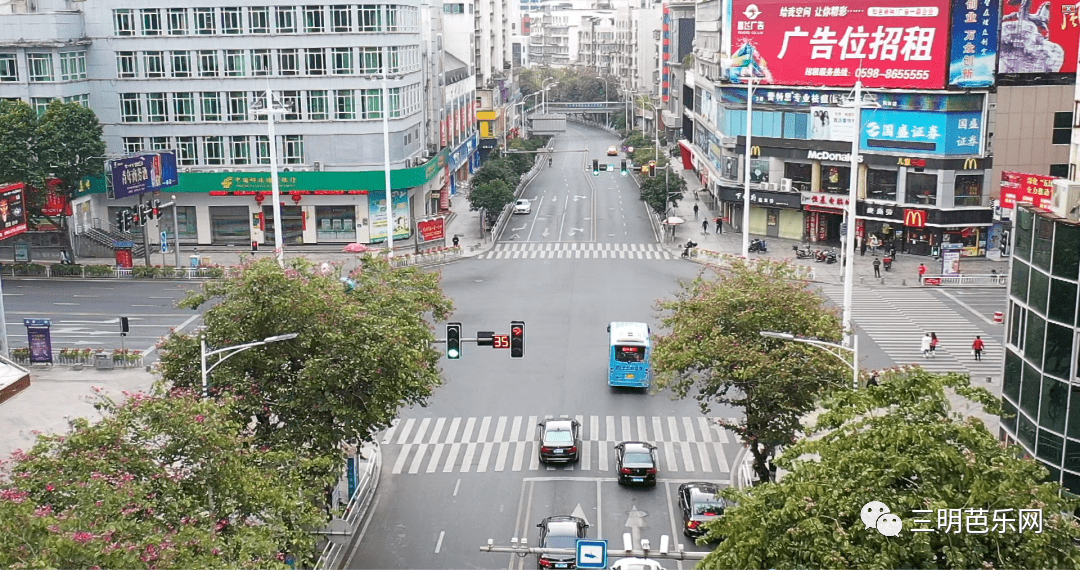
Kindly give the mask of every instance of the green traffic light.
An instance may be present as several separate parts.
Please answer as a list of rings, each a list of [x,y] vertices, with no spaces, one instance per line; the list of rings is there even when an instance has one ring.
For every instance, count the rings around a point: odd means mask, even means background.
[[[456,349],[448,349],[447,352],[447,357],[450,359],[455,359],[459,358],[460,354],[459,353]]]

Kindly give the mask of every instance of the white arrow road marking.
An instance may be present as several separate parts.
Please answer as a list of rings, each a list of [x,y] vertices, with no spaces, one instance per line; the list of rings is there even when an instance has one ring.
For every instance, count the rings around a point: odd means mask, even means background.
[[[569,236],[572,237],[578,232],[584,232],[584,229],[578,228],[571,228],[568,233]]]
[[[585,521],[586,524],[591,526],[586,517],[583,509],[581,504],[579,502],[576,507],[572,513],[572,516],[577,517]]]
[[[581,196],[575,195],[574,197],[574,201],[582,200],[587,199],[587,196]]]
[[[549,230],[546,226],[544,230],[542,233],[542,237],[546,237],[545,238],[549,235]]]
[[[519,234],[515,233],[510,236],[511,239],[518,239],[520,238]]]
[[[636,505],[628,512],[628,518],[625,525],[631,529],[632,544],[634,545],[634,548],[640,548],[641,540],[641,532],[645,523],[643,518],[649,515],[646,512],[637,510]]]
[[[515,228],[511,228],[511,231],[515,232],[523,230],[527,227],[527,225],[523,225],[523,226]]]

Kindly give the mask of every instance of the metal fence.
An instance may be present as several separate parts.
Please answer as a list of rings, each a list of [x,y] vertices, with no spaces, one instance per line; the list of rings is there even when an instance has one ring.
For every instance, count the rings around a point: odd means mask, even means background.
[[[964,286],[987,287],[1003,287],[1008,285],[1008,274],[1000,273],[993,274],[962,274],[954,276],[933,276],[927,275],[923,277],[922,285],[927,286]]]
[[[717,252],[705,249],[695,248],[691,248],[689,254],[690,258],[696,262],[725,269],[730,269],[735,260],[744,260],[752,266],[759,260],[752,258],[746,259],[741,256],[732,254]],[[788,264],[788,266],[794,273],[794,278],[812,281],[816,280],[815,267],[795,264]]]
[[[335,570],[342,567],[346,561],[347,547],[351,539],[355,539],[360,524],[371,507],[378,485],[381,472],[381,452],[377,444],[368,444],[362,451],[368,452],[362,456],[366,458],[362,474],[358,473],[358,479],[356,488],[343,512],[333,518],[327,526],[318,533],[329,538],[314,566],[314,570]]]
[[[124,278],[194,279],[219,278],[227,274],[230,269],[222,267],[183,267],[179,268],[167,267],[144,267],[126,268],[104,265],[27,264],[8,264],[0,267],[0,275],[7,277],[77,278],[119,279]]]
[[[442,263],[454,260],[460,258],[462,254],[462,246],[451,246],[414,254],[396,255],[390,259],[392,267],[403,267],[415,265],[430,265]]]

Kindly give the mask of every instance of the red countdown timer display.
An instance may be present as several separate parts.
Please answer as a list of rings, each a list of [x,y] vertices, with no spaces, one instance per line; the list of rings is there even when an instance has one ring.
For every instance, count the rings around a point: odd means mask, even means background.
[[[510,349],[510,339],[509,335],[502,334],[498,334],[492,336],[493,342],[493,347],[496,349]]]

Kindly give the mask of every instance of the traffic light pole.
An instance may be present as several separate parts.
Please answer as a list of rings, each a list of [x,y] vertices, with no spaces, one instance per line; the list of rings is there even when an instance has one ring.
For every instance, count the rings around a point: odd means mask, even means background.
[[[178,215],[177,210],[176,197],[172,195],[173,201],[172,206],[174,238],[175,267],[178,268],[182,267],[181,264],[179,237],[178,226]]]
[[[142,228],[142,233],[144,249],[144,254],[145,262],[147,267],[151,266],[150,252],[148,236],[148,231],[145,218],[146,217],[145,213],[146,211],[143,206],[143,197],[140,193],[139,198],[139,202],[140,224]]]

